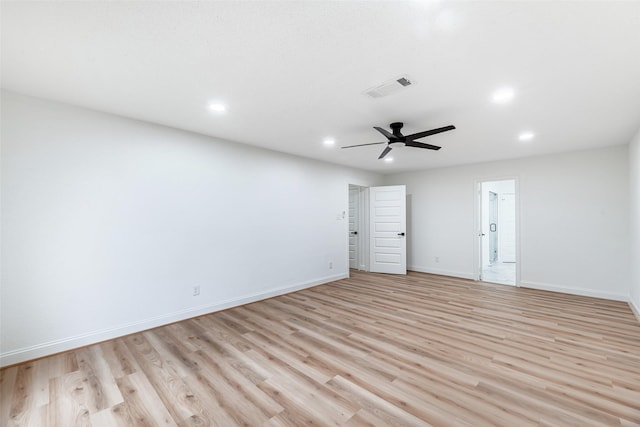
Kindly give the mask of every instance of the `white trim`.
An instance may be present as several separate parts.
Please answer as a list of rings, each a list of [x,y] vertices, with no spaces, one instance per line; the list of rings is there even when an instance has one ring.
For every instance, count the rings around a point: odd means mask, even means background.
[[[360,234],[360,239],[359,243],[361,252],[361,259],[362,263],[361,268],[362,271],[369,271],[370,262],[369,245],[370,232],[369,213],[369,187],[365,187],[361,186],[360,189],[359,205],[360,210],[359,217],[360,224],[359,225],[362,231]]]
[[[629,300],[627,295],[613,293],[583,288],[579,288],[548,284],[528,281],[520,281],[520,287],[527,288],[551,291],[556,292],[576,295],[592,297],[626,302]]]
[[[637,320],[640,322],[640,306],[630,297],[628,300],[629,305]]]
[[[436,269],[426,267],[416,266],[411,265],[407,266],[407,270],[438,275],[448,276],[453,277],[473,280],[477,280],[472,273],[459,272],[455,271]]]
[[[349,228],[349,221],[348,216],[343,226],[345,230],[343,234],[344,238],[344,243],[346,250],[346,260],[345,260],[347,268],[347,277],[349,277],[350,265],[349,242],[350,233]],[[350,188],[353,184],[347,183],[345,197],[346,195],[345,206],[345,212],[349,213],[350,209]]]
[[[86,346],[165,325],[179,321],[254,302],[327,283],[346,278],[348,277],[348,273],[342,273],[271,290],[266,292],[248,295],[240,298],[227,300],[216,304],[193,307],[168,314],[157,316],[140,321],[120,325],[48,342],[10,351],[0,354],[0,367],[7,366]]]

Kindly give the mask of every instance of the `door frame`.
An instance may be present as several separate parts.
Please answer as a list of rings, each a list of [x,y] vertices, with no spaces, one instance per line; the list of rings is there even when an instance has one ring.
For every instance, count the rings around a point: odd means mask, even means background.
[[[474,230],[473,243],[474,251],[474,280],[480,281],[482,273],[482,187],[482,183],[486,182],[501,181],[506,181],[510,180],[514,181],[515,205],[515,249],[516,269],[515,286],[520,287],[521,267],[520,230],[520,199],[519,176],[505,176],[477,178],[474,183],[474,187],[473,191],[474,197]]]

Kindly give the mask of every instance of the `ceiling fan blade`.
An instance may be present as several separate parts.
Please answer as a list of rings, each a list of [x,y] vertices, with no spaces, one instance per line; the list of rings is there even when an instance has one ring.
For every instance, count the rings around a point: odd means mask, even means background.
[[[387,138],[391,140],[392,139],[396,138],[393,134],[382,128],[378,127],[374,127],[374,129],[375,129],[381,133]]]
[[[432,135],[439,133],[444,132],[455,129],[455,126],[451,125],[447,126],[417,133],[406,136],[406,140],[408,141],[417,139]]]
[[[391,146],[387,146],[381,154],[378,159],[382,159],[392,150]]]
[[[349,146],[341,147],[342,149],[347,148],[359,147],[364,146],[373,145],[386,144],[389,142],[380,142],[376,143],[371,143],[355,145]]]
[[[420,148],[424,148],[433,150],[437,150],[442,149],[440,148],[442,147],[429,144],[422,143],[414,141],[409,141],[404,144],[407,146]]]

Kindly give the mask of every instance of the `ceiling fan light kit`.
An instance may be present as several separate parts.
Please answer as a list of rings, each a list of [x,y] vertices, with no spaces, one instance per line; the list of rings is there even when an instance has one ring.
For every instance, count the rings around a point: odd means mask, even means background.
[[[342,148],[349,148],[372,145],[388,144],[378,158],[379,159],[384,159],[387,154],[395,147],[403,145],[409,147],[413,147],[434,150],[438,150],[442,147],[429,144],[422,143],[414,140],[455,129],[455,126],[451,125],[420,132],[405,136],[400,132],[403,126],[403,122],[395,122],[390,124],[391,132],[379,127],[373,127],[378,131],[384,135],[388,140],[387,142],[382,142],[363,144],[341,147]]]

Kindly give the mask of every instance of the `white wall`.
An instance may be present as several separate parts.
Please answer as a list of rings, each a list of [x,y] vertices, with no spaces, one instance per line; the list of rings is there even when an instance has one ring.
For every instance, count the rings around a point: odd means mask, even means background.
[[[630,290],[630,301],[635,309],[637,315],[640,320],[640,129],[629,145],[630,188],[630,223],[631,229],[630,238],[631,242],[630,259],[630,268],[631,283]]]
[[[411,206],[412,236],[408,250],[408,265],[410,269],[469,278],[475,277],[477,231],[474,212],[476,182],[480,180],[496,180],[518,177],[521,286],[533,287],[622,300],[627,300],[629,291],[629,236],[628,171],[627,146],[619,146],[605,149],[569,153],[392,175],[386,177],[386,184],[406,184]]]
[[[347,276],[347,220],[336,217],[348,208],[348,184],[373,185],[381,178],[377,175],[209,138],[204,136],[65,105],[2,92],[2,203],[1,363],[10,364],[284,292]],[[191,296],[194,285],[201,286],[201,296]]]

